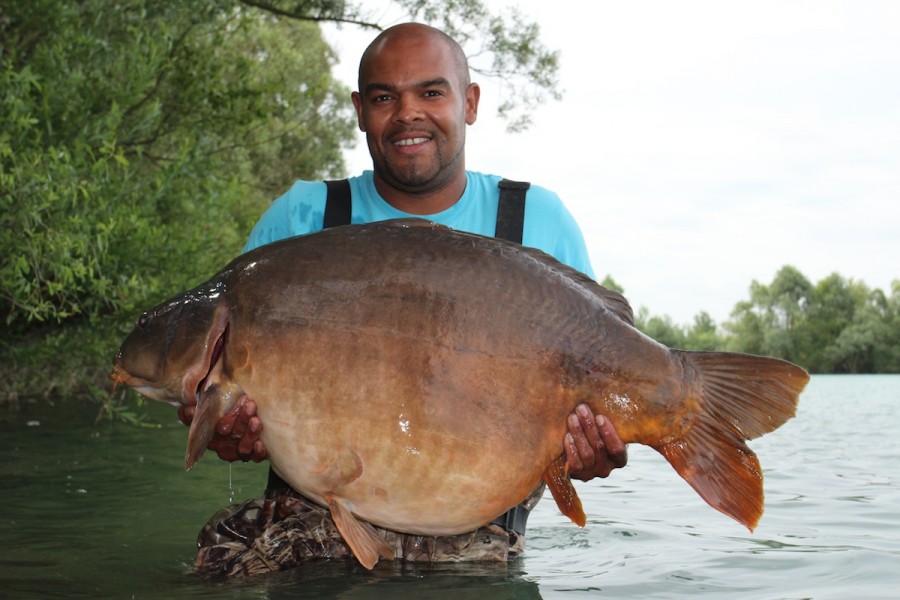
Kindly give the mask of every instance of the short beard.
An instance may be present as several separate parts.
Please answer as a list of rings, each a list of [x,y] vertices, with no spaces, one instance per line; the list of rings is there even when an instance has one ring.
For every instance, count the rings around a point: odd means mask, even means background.
[[[414,162],[410,163],[403,169],[392,168],[389,162],[383,157],[382,161],[383,169],[376,169],[383,180],[397,189],[409,193],[428,193],[440,189],[452,179],[454,172],[453,165],[460,160],[462,152],[458,153],[449,164],[445,164],[439,149],[435,155],[435,160],[427,165],[421,165]]]

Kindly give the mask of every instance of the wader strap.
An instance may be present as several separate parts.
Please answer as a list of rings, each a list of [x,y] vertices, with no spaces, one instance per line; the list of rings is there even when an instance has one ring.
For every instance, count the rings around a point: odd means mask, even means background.
[[[350,224],[352,206],[350,185],[347,179],[341,180],[329,180],[324,182],[327,188],[326,202],[323,221],[323,229]],[[270,468],[265,495],[269,498],[273,498],[290,490],[290,486]]]
[[[351,220],[352,205],[350,185],[347,179],[341,180],[333,180],[325,181],[327,188],[327,192],[323,223],[323,229],[350,224]]]
[[[498,525],[508,531],[513,531],[521,536],[525,534],[527,520],[530,512],[524,505],[520,504],[493,520],[491,523]]]
[[[504,179],[499,182],[500,192],[495,233],[495,237],[521,244],[523,239],[526,193],[530,186],[529,182],[520,182]],[[521,535],[525,534],[526,524],[530,509],[523,503],[511,509],[504,514],[496,518],[492,523],[500,526],[509,531],[513,531]]]
[[[499,182],[500,193],[495,233],[495,237],[521,244],[523,237],[526,193],[530,186],[529,182],[520,182],[504,179]]]

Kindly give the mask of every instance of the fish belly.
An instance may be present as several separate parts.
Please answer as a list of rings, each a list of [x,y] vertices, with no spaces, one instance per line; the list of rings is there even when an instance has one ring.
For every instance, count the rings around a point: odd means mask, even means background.
[[[443,535],[469,531],[486,523],[522,501],[538,485],[548,464],[561,453],[567,410],[554,382],[541,375],[536,364],[439,350],[421,341],[392,344],[371,333],[367,343],[350,334],[327,331],[328,345],[321,345],[307,329],[295,335],[294,344],[321,349],[315,356],[307,356],[302,365],[252,379],[243,386],[256,401],[264,425],[263,436],[274,469],[291,487],[323,504],[326,494],[343,499],[357,517],[389,529],[427,535]],[[277,365],[277,352],[258,362]],[[328,367],[336,363],[346,365],[337,371]]]

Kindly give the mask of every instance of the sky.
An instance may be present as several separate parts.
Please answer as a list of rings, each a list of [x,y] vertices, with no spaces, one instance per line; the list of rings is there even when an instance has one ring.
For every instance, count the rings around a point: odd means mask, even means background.
[[[533,124],[526,133],[510,134],[495,111],[505,91],[499,83],[473,74],[482,90],[478,121],[467,130],[466,168],[532,182],[557,192],[583,230],[596,278],[613,277],[634,307],[687,326],[703,310],[721,325],[738,302],[748,299],[751,281],[770,284],[781,266],[793,265],[814,284],[833,273],[888,292],[900,269],[900,1],[772,0],[635,0],[616,2],[601,0],[517,1],[522,13],[539,23],[544,45],[560,51],[562,101],[550,101],[532,114]],[[359,56],[374,35],[372,31],[329,27],[325,34],[340,55],[336,75],[354,90]],[[372,167],[361,132],[358,147],[345,154],[351,175]]]

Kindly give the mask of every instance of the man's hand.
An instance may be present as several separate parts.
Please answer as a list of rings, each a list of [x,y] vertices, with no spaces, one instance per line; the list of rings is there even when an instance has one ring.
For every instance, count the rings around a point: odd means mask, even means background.
[[[239,460],[259,462],[267,458],[267,452],[263,443],[260,439],[260,433],[262,429],[262,422],[256,415],[257,408],[255,402],[246,396],[242,396],[233,410],[222,417],[217,424],[215,434],[207,448],[216,452],[222,460],[231,462]],[[190,425],[194,417],[195,406],[179,406],[178,413],[179,419],[186,425]]]
[[[595,477],[606,478],[613,469],[624,467],[627,462],[627,446],[622,442],[610,421],[601,415],[595,416],[587,405],[581,403],[567,419],[568,431],[565,437],[564,446],[566,451],[570,477],[584,481],[587,481]]]

